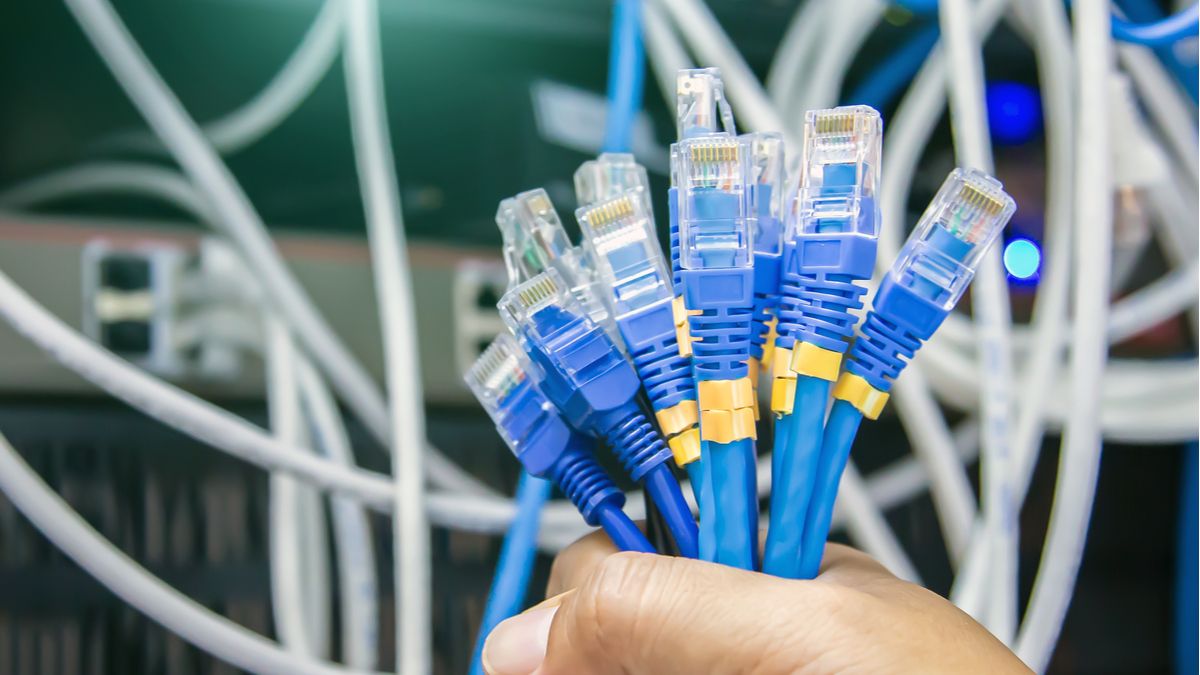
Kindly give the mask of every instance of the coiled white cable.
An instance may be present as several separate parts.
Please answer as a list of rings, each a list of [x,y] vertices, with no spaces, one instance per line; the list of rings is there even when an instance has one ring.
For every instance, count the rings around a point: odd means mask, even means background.
[[[1012,396],[1013,372],[1010,333],[1012,323],[1010,303],[998,247],[994,246],[984,253],[973,287],[975,334],[979,345],[978,374],[981,385],[981,466],[984,520],[990,532],[991,598],[982,617],[984,625],[1003,642],[1010,644],[1015,634],[1017,617],[1017,507],[1011,486]],[[938,6],[942,37],[950,67],[948,86],[955,155],[959,165],[995,173],[984,96],[982,42],[977,36],[971,20],[972,8],[968,0],[940,0]]]
[[[1037,673],[1046,669],[1072,596],[1088,530],[1099,470],[1102,438],[1099,423],[1099,381],[1106,362],[1106,339],[1093,327],[1106,324],[1112,232],[1112,197],[1107,100],[1113,55],[1110,33],[1110,10],[1105,3],[1075,3],[1073,7],[1077,92],[1075,214],[1081,226],[1075,241],[1074,327],[1072,332],[1070,412],[1063,437],[1054,502],[1042,558],[1015,651]]]
[[[355,672],[330,663],[311,660],[286,651],[275,643],[207,609],[148,572],[98,533],[51,489],[20,457],[4,436],[0,434],[0,488],[18,510],[60,550],[124,601],[190,643],[239,668],[265,675],[342,675]]]
[[[151,65],[107,0],[65,0],[71,12],[129,97],[211,205],[221,225],[262,278],[264,290],[337,390],[368,429],[381,441],[388,441],[388,420],[383,398],[374,382],[316,310],[311,301],[283,264],[259,216],[230,172],[177,99]]]
[[[795,91],[805,83],[802,75],[808,71],[807,66],[812,56],[824,42],[824,29],[827,25],[826,13],[835,13],[836,3],[810,1],[802,3],[794,13],[779,44],[767,76],[766,89],[770,99],[777,110],[787,112],[789,102],[796,100]]]
[[[368,514],[362,505],[344,497],[333,496],[332,506],[339,584],[343,661],[352,668],[371,670],[377,667],[379,647],[379,604],[375,554]],[[299,386],[312,428],[314,444],[327,458],[345,466],[353,466],[354,459],[341,415],[332,395],[314,367],[301,354],[296,354],[294,365]]]
[[[297,47],[267,85],[240,107],[202,126],[203,133],[219,153],[232,154],[255,143],[273,130],[305,101],[331,68],[338,55],[344,18],[345,0],[326,0]],[[120,135],[97,144],[101,147],[121,148],[126,146],[145,151],[165,151],[160,140],[143,132]]]
[[[430,532],[425,500],[424,438],[425,430],[413,290],[384,97],[377,0],[348,0],[345,68],[354,152],[365,209],[377,300],[382,324],[389,409],[395,504],[392,522],[394,559],[397,671],[404,673],[432,673],[432,585]]]
[[[1057,377],[1065,344],[1063,338],[1067,315],[1072,229],[1071,214],[1073,128],[1070,78],[1073,60],[1065,12],[1055,0],[1025,0],[1033,20],[1034,43],[1043,90],[1047,145],[1047,191],[1045,247],[1049,252],[1042,281],[1035,301],[1032,333],[1038,348],[1029,353],[1017,398],[1020,403],[1014,434],[1011,465],[1013,498],[1018,505],[1024,501],[1045,428],[1045,403],[1051,384]],[[982,572],[989,554],[986,527],[982,524],[976,530],[961,574],[956,579],[950,598],[967,613],[980,614],[984,589]]]
[[[268,533],[272,608],[277,636],[285,647],[301,656],[326,658],[328,654],[328,601],[329,585],[326,549],[324,512],[320,507],[319,494],[284,473],[272,472],[269,483]],[[265,320],[267,401],[272,432],[283,444],[306,448],[306,435],[302,425],[300,396],[296,378],[292,340],[281,322],[268,314]],[[317,509],[309,507],[315,501]],[[308,517],[318,516],[314,522]]]
[[[720,68],[729,94],[729,101],[743,123],[749,129],[759,131],[773,130],[781,132],[790,148],[797,148],[794,135],[770,102],[763,88],[738,51],[706,5],[699,0],[654,0],[662,6],[678,26],[685,39],[700,60]]]
[[[799,84],[793,99],[779,109],[785,113],[785,119],[793,119],[797,122],[793,127],[795,133],[802,134],[803,114],[806,110],[832,107],[838,104],[844,80],[851,63],[879,22],[888,6],[880,0],[849,0],[838,4],[837,20],[826,27],[823,37],[825,44],[816,54],[812,66],[799,78]]]
[[[656,79],[668,110],[673,110],[676,104],[676,79],[679,70],[694,68],[694,64],[664,15],[662,9],[654,2],[641,2],[645,45],[648,57],[647,61]]]

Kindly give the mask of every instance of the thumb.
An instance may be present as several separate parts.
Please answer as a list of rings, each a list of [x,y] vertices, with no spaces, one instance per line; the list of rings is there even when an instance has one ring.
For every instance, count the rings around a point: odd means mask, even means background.
[[[825,583],[789,581],[701,561],[636,553],[621,553],[607,557],[577,589],[497,626],[484,648],[484,665],[489,675],[667,675],[674,673],[790,672],[813,655],[801,653],[803,643],[812,644],[809,640],[797,640],[797,632],[813,633],[831,613],[833,588]],[[785,617],[812,617],[816,620],[802,628],[789,619]]]

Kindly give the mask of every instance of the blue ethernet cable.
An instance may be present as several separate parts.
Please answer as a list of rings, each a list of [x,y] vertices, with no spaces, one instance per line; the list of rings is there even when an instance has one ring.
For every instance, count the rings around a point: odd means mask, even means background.
[[[537,367],[528,360],[522,347],[512,335],[498,335],[471,367],[464,378],[468,386],[494,421],[498,430],[526,471],[533,476],[552,480],[574,504],[589,525],[602,527],[622,550],[654,553],[654,549],[621,509],[626,497],[599,465],[593,454],[591,439],[567,423],[560,411],[537,386],[536,377]]]
[[[800,578],[813,578],[818,571],[831,521],[838,485],[862,418],[877,419],[886,403],[891,384],[925,341],[935,332],[968,286],[985,251],[994,243],[1015,210],[1015,204],[997,180],[982,171],[955,169],[947,178],[877,290],[863,326],[832,394],[835,400],[823,439],[816,485],[810,504],[801,547]]]
[[[1151,47],[1167,46],[1188,38],[1196,38],[1200,27],[1200,4],[1195,4],[1177,13],[1156,21],[1138,24],[1126,20],[1114,14],[1112,18],[1112,33],[1114,38],[1120,41]]]
[[[754,281],[749,375],[756,400],[754,411],[758,418],[758,388],[762,364],[768,363],[773,354],[775,313],[779,300],[785,202],[784,175],[785,154],[782,135],[775,132],[762,132],[743,135],[749,150],[748,216],[753,239],[753,259]]]
[[[485,675],[482,664],[482,650],[487,637],[500,622],[520,612],[525,599],[537,550],[536,543],[541,511],[550,494],[552,482],[522,472],[516,492],[516,514],[507,532],[501,550],[474,648],[470,670],[470,675]]]
[[[559,485],[589,525],[603,527],[620,549],[653,553],[654,549],[622,510],[624,495],[604,472],[593,457],[589,440],[566,424],[559,413],[534,386],[526,375],[528,368],[519,345],[506,333],[497,337],[467,372],[464,380],[496,424],[498,431],[524,468],[517,494],[517,513],[505,539],[475,648],[471,673],[482,673],[480,657],[486,637],[499,622],[519,611],[524,600],[535,554],[540,512],[553,484]]]
[[[692,364],[698,392],[702,451],[712,485],[717,545],[717,562],[754,570],[757,556],[757,499],[755,487],[755,402],[749,372],[754,276],[750,226],[747,210],[748,145],[744,138],[715,134],[686,138],[677,142],[680,276],[692,345]]]
[[[695,558],[697,554],[697,526],[667,461],[672,455],[657,431],[650,425],[637,402],[639,382],[633,368],[606,333],[589,318],[557,271],[551,268],[507,292],[498,303],[501,315],[533,363],[528,372],[542,393],[560,409],[574,428],[588,430],[604,438],[633,480],[642,484],[657,505],[682,555]]]
[[[723,82],[718,68],[681,70],[677,79],[677,136],[679,140],[715,134],[733,136],[735,128],[731,109],[724,95]],[[679,143],[673,143],[670,149],[670,183],[668,199],[670,251],[673,289],[676,295],[673,305],[673,312],[680,355],[690,363],[693,355],[687,310],[684,303],[679,252]],[[700,558],[706,561],[717,561],[716,511],[712,491],[711,476],[702,452],[702,457],[686,466],[699,508]]]
[[[476,641],[470,669],[471,675],[483,675],[481,656],[486,637],[499,622],[519,612],[526,596],[528,584],[536,554],[536,541],[542,509],[549,496],[553,483],[522,470],[515,497],[516,513],[504,539]],[[497,218],[505,243],[505,256],[510,288],[527,279],[533,269],[540,270],[553,253],[530,245],[525,239],[528,231],[520,226],[520,219],[515,214],[522,206],[514,199],[502,205]],[[529,256],[522,259],[515,252],[529,249]],[[486,393],[480,396],[481,401],[486,399]]]
[[[645,64],[641,33],[641,0],[617,0],[614,4],[609,52],[608,75],[608,98],[603,147],[606,152],[627,152],[631,146],[634,124],[641,105]]]
[[[583,245],[602,282],[601,287],[610,289],[604,298],[632,359],[634,366],[677,464],[686,468],[700,457],[699,417],[694,383],[689,362],[679,354],[672,310],[674,298],[664,257],[657,241],[653,219],[643,190],[630,190],[580,208],[576,213],[583,237]]]
[[[1178,52],[1172,45],[1153,48],[1155,53],[1178,82],[1188,93],[1194,102],[1200,97],[1200,81],[1198,77],[1200,66],[1194,56],[1187,58]],[[1142,23],[1154,21],[1162,19],[1164,13],[1155,0],[1119,0],[1117,4],[1124,13],[1127,20]]]
[[[768,536],[763,561],[763,572],[787,578],[798,578],[804,522],[819,461],[826,407],[831,385],[837,379],[842,358],[852,336],[864,288],[858,283],[870,278],[874,268],[879,218],[876,196],[879,188],[882,125],[879,112],[864,105],[807,112],[799,188],[789,220],[785,246],[773,376],[772,409],[776,416],[775,466],[780,471],[773,479]]]
[[[607,153],[582,165],[573,178],[580,207],[575,213],[582,232],[582,245],[601,282],[600,288],[609,289],[604,298],[640,379],[661,430],[678,466],[688,471],[698,505],[705,490],[703,481],[695,482],[700,473],[700,445],[698,409],[689,359],[680,354],[673,312],[674,298],[671,279],[657,238],[649,196],[649,185],[645,170],[628,154]]]

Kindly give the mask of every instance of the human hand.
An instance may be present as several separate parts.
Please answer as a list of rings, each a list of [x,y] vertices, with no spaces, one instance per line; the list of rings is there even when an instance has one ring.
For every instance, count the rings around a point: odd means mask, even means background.
[[[1030,673],[1024,664],[985,629],[945,599],[917,585],[901,581],[868,556],[846,546],[828,545],[819,577],[810,581],[788,580],[696,560],[635,553],[619,553],[604,534],[595,532],[564,550],[554,562],[546,602],[500,624],[486,640],[483,662],[488,675],[655,675],[715,673],[727,674],[926,673]]]

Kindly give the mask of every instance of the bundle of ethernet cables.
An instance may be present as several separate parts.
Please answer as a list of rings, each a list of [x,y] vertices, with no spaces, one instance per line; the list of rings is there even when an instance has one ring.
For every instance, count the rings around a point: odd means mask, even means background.
[[[677,82],[677,140],[670,149],[671,183],[666,195],[652,193],[646,172],[631,155],[609,153],[587,162],[574,174],[581,241],[573,245],[547,192],[537,188],[503,201],[497,214],[510,286],[497,305],[508,328],[480,357],[465,378],[528,474],[557,485],[592,526],[602,527],[621,549],[682,555],[789,578],[813,578],[823,553],[838,485],[860,422],[880,416],[895,378],[952,309],[970,282],[983,253],[995,241],[1016,207],[997,180],[979,171],[955,169],[922,215],[897,259],[880,281],[864,318],[864,296],[876,264],[882,131],[879,112],[863,105],[807,112],[799,158],[790,174],[782,136],[772,133],[738,134],[717,69],[681,70]],[[660,533],[648,539],[623,511],[622,480],[640,484]],[[760,439],[771,439],[768,539],[759,551],[759,487]],[[595,453],[609,451],[626,475],[616,481],[605,472]],[[661,232],[654,219],[655,205],[670,216]],[[679,478],[687,476],[696,509],[685,498]],[[666,256],[659,235],[670,243]]]

